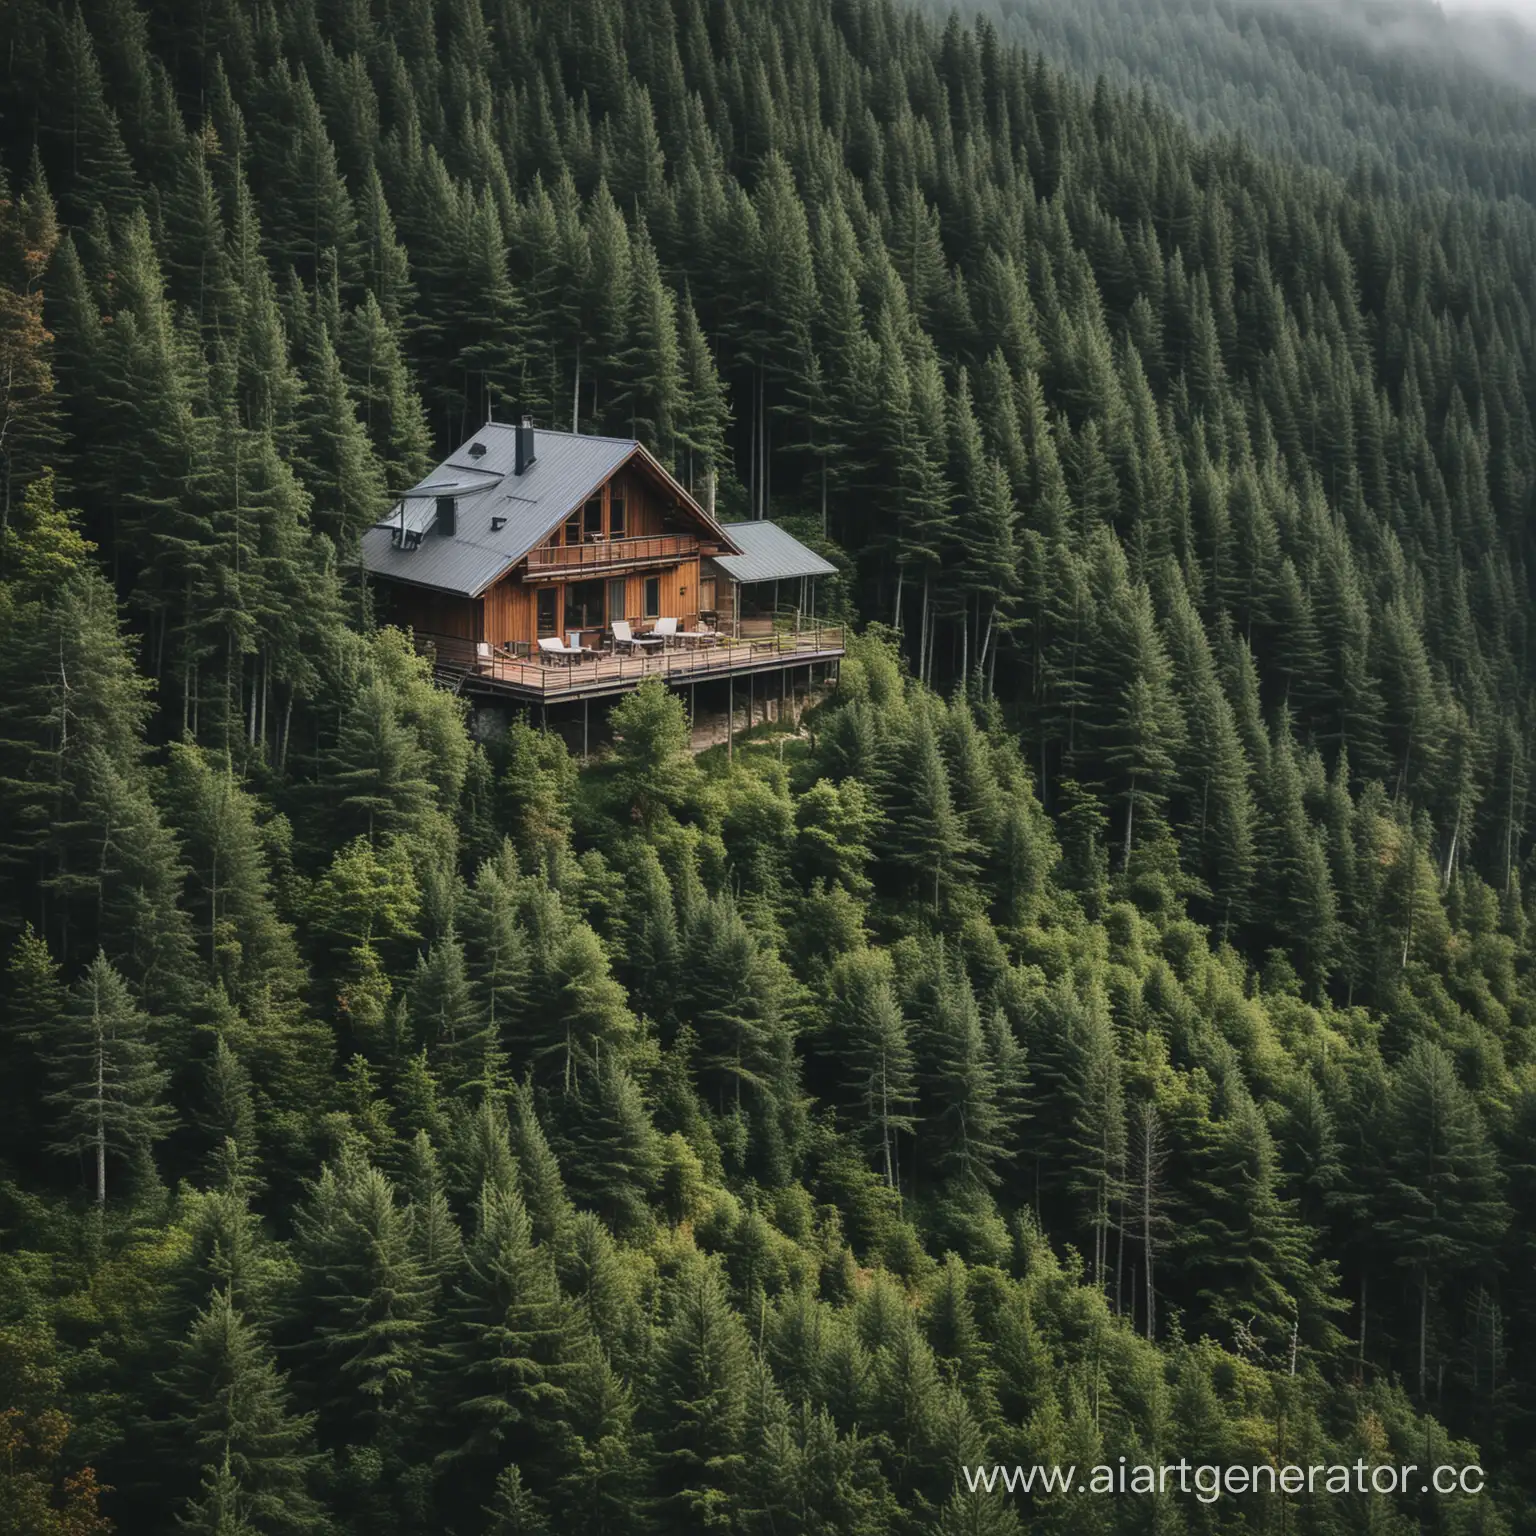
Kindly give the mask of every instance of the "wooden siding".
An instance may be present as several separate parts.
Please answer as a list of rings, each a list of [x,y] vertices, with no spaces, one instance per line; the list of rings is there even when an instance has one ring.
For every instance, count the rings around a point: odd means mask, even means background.
[[[648,473],[626,467],[605,483],[599,493],[603,502],[603,532],[610,537],[632,538],[673,533],[697,537],[706,530],[688,514],[680,511],[670,516],[662,494]],[[625,508],[623,533],[614,535],[611,525],[612,500],[616,492],[622,494]],[[543,549],[563,546],[566,523],[561,523],[539,547]],[[580,518],[584,509],[578,507],[570,516]]]
[[[718,628],[723,633],[734,634],[736,630],[738,599],[737,583],[711,559],[705,562],[705,573],[714,575],[716,582],[715,610],[718,616]]]
[[[518,573],[514,573],[488,589],[485,598],[485,639],[496,646],[511,646],[518,642],[532,643],[534,622],[532,595],[530,589],[524,586]]]
[[[660,616],[692,621],[696,617],[700,563],[697,557],[670,567],[658,567],[612,578],[625,583],[625,612],[621,615],[607,614],[609,625],[614,617],[623,617],[640,626],[650,623],[644,612],[645,581],[653,578],[659,580]],[[485,639],[500,647],[535,645],[535,584],[525,583],[525,571],[514,572],[487,592],[485,600]],[[553,586],[562,592],[559,607],[563,623],[565,582],[538,581],[536,587]],[[604,580],[599,571],[581,572],[583,580]]]
[[[692,617],[697,611],[699,562],[696,558],[675,567],[634,573],[626,577],[626,619],[643,624],[653,621],[644,614],[644,585],[649,578],[659,579],[660,604],[658,617]]]

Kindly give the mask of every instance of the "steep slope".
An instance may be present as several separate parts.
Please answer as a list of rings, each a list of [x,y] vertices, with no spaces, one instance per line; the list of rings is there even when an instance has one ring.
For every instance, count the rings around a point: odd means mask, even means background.
[[[6,495],[0,598],[0,925],[9,959],[0,1029],[0,1322],[30,1418],[26,1497],[89,1460],[123,1528],[425,1530],[993,1532],[1308,1522],[1317,1532],[1416,1529],[1420,1495],[1223,1506],[968,1494],[957,1467],[982,1462],[1474,1460],[1491,1468],[1490,1497],[1436,1505],[1449,1529],[1520,1529],[1531,1494],[1533,1031],[1529,911],[1535,218],[1495,183],[1520,176],[1518,145],[1466,196],[1453,133],[1397,176],[1349,176],[1195,133],[1147,96],[1082,85],[999,36],[863,0],[704,1],[210,0],[193,15],[125,0],[20,0],[1,16]],[[867,632],[803,736],[695,766],[678,703],[648,689],[616,709],[610,758],[582,774],[556,739],[521,726],[480,745],[399,632],[376,629],[354,557],[360,528],[490,407],[639,436],[728,510],[781,516],[840,565],[834,601]]]

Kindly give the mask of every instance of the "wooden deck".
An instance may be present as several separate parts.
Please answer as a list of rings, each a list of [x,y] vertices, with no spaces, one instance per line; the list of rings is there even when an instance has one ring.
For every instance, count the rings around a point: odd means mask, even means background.
[[[620,655],[605,652],[579,661],[505,658],[476,659],[474,645],[462,640],[425,634],[416,637],[423,648],[430,648],[438,675],[464,692],[508,696],[547,703],[617,694],[633,689],[647,677],[658,676],[673,686],[836,661],[844,655],[843,627],[824,624],[752,638],[721,637],[713,645],[701,646],[682,641],[666,651]]]

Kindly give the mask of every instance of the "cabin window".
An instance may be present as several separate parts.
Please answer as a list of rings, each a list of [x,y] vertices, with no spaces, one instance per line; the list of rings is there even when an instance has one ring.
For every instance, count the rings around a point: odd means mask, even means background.
[[[654,576],[646,578],[644,586],[644,605],[643,616],[648,619],[654,619],[660,617],[660,578]]]
[[[586,538],[601,537],[603,530],[602,497],[594,497],[585,504],[583,511],[583,533]]]
[[[556,635],[558,628],[558,589],[552,586],[536,588],[537,635],[541,638]]]
[[[716,611],[716,577],[700,577],[699,588],[698,608],[700,613],[712,613]]]
[[[605,583],[600,579],[569,584],[565,589],[565,626],[567,630],[601,627],[603,623],[603,607],[605,592]]]
[[[609,537],[614,538],[622,537],[625,533],[626,521],[626,507],[624,493],[618,489],[611,489],[609,504]]]
[[[564,525],[564,544],[569,545],[574,545],[581,542],[581,516],[577,514],[569,518]]]
[[[623,578],[609,580],[608,585],[607,621],[610,627],[615,620],[623,620],[626,616],[626,583]]]

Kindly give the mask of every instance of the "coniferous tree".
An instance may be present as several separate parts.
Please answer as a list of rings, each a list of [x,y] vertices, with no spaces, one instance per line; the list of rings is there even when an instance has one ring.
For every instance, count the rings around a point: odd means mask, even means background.
[[[442,1384],[451,1395],[444,1404],[451,1414],[450,1460],[463,1463],[458,1476],[471,1479],[488,1459],[494,1465],[512,1446],[534,1456],[553,1439],[564,1410],[569,1347],[568,1326],[550,1255],[535,1245],[526,1209],[515,1188],[487,1181],[478,1199],[475,1236],[466,1244],[464,1271],[448,1304],[450,1327],[448,1348],[452,1369]]]
[[[164,1378],[173,1406],[163,1431],[177,1447],[179,1458],[201,1469],[206,1498],[194,1520],[207,1518],[207,1502],[215,1504],[222,1519],[236,1519],[241,1528],[264,1534],[323,1530],[326,1521],[311,1488],[319,1463],[309,1441],[314,1417],[292,1414],[287,1405],[285,1383],[264,1340],[235,1306],[229,1290],[214,1290],[191,1326]]]
[[[47,1095],[54,1152],[78,1156],[90,1170],[88,1180],[98,1207],[107,1201],[109,1165],[128,1165],[136,1178],[153,1177],[152,1148],[168,1133],[173,1113],[162,1101],[169,1075],[159,1067],[149,1036],[149,1019],[136,1007],[125,983],[100,951],[70,991],[67,1004],[42,1048],[53,1090]]]
[[[749,1340],[740,1318],[729,1308],[717,1267],[700,1255],[689,1255],[670,1289],[668,1317],[658,1348],[650,1397],[657,1523],[662,1530],[679,1533],[713,1526],[729,1530],[741,1522],[748,1416],[753,1370]]]
[[[1411,1271],[1418,1291],[1417,1382],[1421,1399],[1426,1392],[1429,1352],[1429,1309],[1432,1296],[1449,1277],[1484,1263],[1506,1220],[1498,1174],[1481,1118],[1443,1051],[1429,1041],[1419,1042],[1399,1066],[1391,1084],[1391,1114],[1395,1149],[1390,1175],[1386,1234],[1397,1262]]]
[[[289,1314],[305,1399],[319,1411],[322,1444],[386,1443],[419,1404],[431,1300],[431,1286],[411,1243],[411,1217],[397,1205],[395,1187],[357,1148],[349,1148],[322,1172],[309,1201],[296,1215],[295,1255],[299,1272]]]

